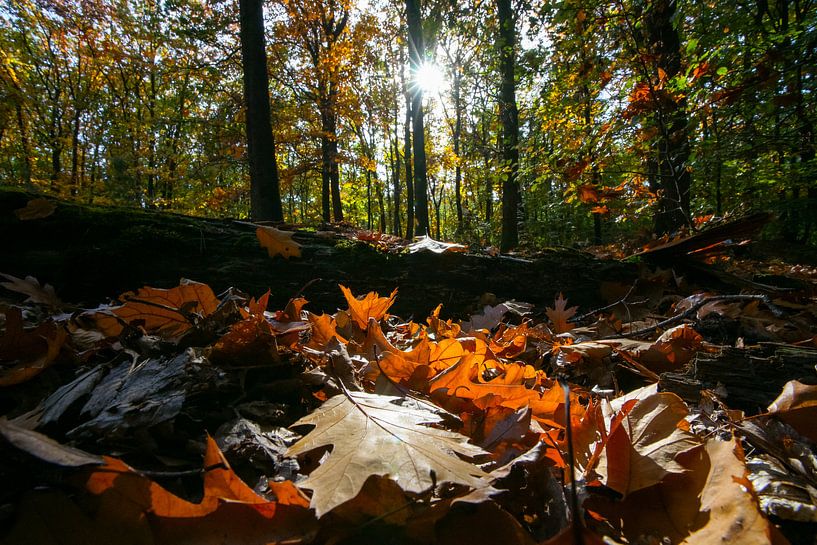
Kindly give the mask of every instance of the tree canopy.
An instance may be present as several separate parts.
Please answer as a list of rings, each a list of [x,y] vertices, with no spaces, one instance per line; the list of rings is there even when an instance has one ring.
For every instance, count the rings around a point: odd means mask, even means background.
[[[284,220],[304,224],[345,220],[361,228],[500,246],[604,242],[638,232],[669,233],[698,226],[704,219],[760,208],[779,213],[778,235],[802,243],[817,243],[817,165],[815,159],[817,12],[813,1],[616,0],[608,2],[520,0],[446,2],[439,0],[268,0],[263,3],[268,78],[255,78],[268,87],[274,154],[266,160],[277,167]],[[0,181],[90,203],[126,205],[204,215],[249,217],[251,196],[238,2],[227,0],[3,0],[0,19]]]

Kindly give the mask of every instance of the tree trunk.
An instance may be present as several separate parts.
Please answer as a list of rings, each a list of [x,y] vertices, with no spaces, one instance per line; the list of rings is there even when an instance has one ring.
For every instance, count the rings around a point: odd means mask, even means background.
[[[417,224],[415,234],[424,235],[429,235],[428,190],[424,131],[423,102],[423,91],[417,84],[410,84],[411,102],[414,163],[414,200],[415,216]],[[409,55],[412,79],[415,80],[416,74],[424,60],[424,41],[421,17],[420,0],[406,0],[408,29]]]
[[[404,157],[406,176],[406,205],[407,215],[406,238],[411,240],[415,234],[414,223],[414,190],[412,160],[411,119],[412,121],[411,104],[408,92],[406,92],[406,111],[404,133]]]
[[[461,76],[462,77],[460,64],[458,59],[454,66],[454,72],[453,89],[455,112],[455,123],[453,137],[453,141],[454,153],[456,157],[455,170],[455,200],[457,216],[457,233],[461,235],[464,229],[463,220],[463,211],[461,189],[461,181],[462,177],[460,157],[460,152],[462,124]]]
[[[22,106],[18,103],[16,106],[16,111],[18,127],[20,132],[21,147],[23,158],[23,179],[27,188],[30,188],[32,184],[32,165],[31,148],[28,133],[25,122]]]
[[[263,10],[261,0],[239,0],[240,20],[240,36],[243,66],[243,82],[246,107],[246,127],[251,189],[251,213],[254,220],[284,221],[281,201],[274,138],[271,125],[271,117],[269,97],[269,85],[263,21]]]
[[[520,201],[518,177],[519,163],[519,151],[518,147],[519,133],[518,113],[515,94],[515,66],[516,36],[511,0],[497,0],[498,24],[497,46],[499,50],[501,83],[499,108],[502,127],[502,155],[505,174],[503,181],[502,210],[502,224],[500,250],[506,252],[516,247],[519,239],[517,217]]]
[[[668,96],[657,105],[659,118],[658,159],[658,184],[660,189],[658,205],[655,218],[655,233],[660,234],[669,233],[689,224],[691,177],[686,165],[690,154],[686,108],[686,98]],[[649,52],[655,56],[657,69],[664,72],[666,79],[670,81],[681,72],[680,39],[678,30],[672,24],[676,13],[676,4],[674,0],[654,0],[650,5],[645,22]]]
[[[395,105],[395,111],[394,140],[392,152],[392,165],[393,221],[393,228],[392,233],[398,237],[402,236],[402,232],[400,214],[401,197],[400,192],[400,166],[399,143],[399,138],[397,120],[397,110]]]

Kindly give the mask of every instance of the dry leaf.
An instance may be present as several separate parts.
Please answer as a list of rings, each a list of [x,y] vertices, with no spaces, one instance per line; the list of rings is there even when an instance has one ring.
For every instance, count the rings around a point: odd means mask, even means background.
[[[607,440],[602,446],[603,450],[597,470],[604,478],[605,485],[623,495],[645,488],[660,482],[667,474],[683,472],[684,468],[676,462],[676,456],[699,445],[697,438],[679,426],[688,412],[686,405],[677,395],[670,393],[657,393],[640,400],[627,401],[612,421]]]
[[[280,255],[287,259],[291,257],[301,257],[301,246],[292,240],[293,232],[283,231],[270,226],[258,226],[256,230],[256,235],[261,246],[267,250],[270,257],[274,257]]]
[[[476,466],[461,459],[458,455],[473,457],[484,454],[483,450],[467,442],[467,438],[459,434],[428,426],[444,421],[439,408],[415,399],[376,395],[363,392],[350,392],[331,398],[311,414],[299,420],[293,426],[314,425],[314,429],[289,449],[288,455],[295,456],[325,446],[334,446],[327,458],[300,486],[313,490],[311,506],[319,517],[341,504],[354,498],[360,491],[367,479],[373,475],[387,476],[407,492],[419,493],[439,483],[445,482],[461,484],[476,488],[484,485],[484,472]]]
[[[5,313],[6,319],[5,330],[0,339],[0,386],[9,386],[19,384],[29,380],[40,373],[55,362],[68,336],[64,328],[52,322],[45,322],[30,330],[25,330],[23,326],[22,314],[19,308],[11,307]],[[4,364],[9,367],[3,368]]]
[[[357,326],[362,330],[366,330],[368,324],[369,318],[379,320],[386,316],[388,310],[394,302],[397,294],[397,289],[395,288],[389,297],[381,297],[375,292],[370,292],[360,298],[355,298],[351,291],[344,286],[339,284],[341,290],[349,305],[349,314]]]
[[[123,305],[96,312],[94,316],[97,328],[108,336],[118,336],[123,330],[122,322],[130,324],[137,322],[148,332],[167,338],[174,338],[180,336],[193,326],[196,320],[213,313],[220,304],[209,285],[189,280],[183,279],[178,287],[167,289],[144,287],[135,292],[128,292],[120,296]]]
[[[19,220],[24,221],[44,218],[53,214],[57,207],[56,203],[51,200],[43,198],[36,198],[28,201],[26,206],[14,211]]]
[[[414,253],[422,251],[430,251],[439,254],[447,252],[467,252],[467,247],[460,244],[437,241],[427,236],[420,237],[413,243],[408,246],[409,252]]]
[[[24,280],[10,275],[0,273],[0,275],[8,280],[8,282],[2,282],[0,285],[11,291],[23,294],[29,296],[24,302],[31,302],[46,305],[52,308],[59,308],[63,304],[57,296],[53,287],[49,284],[41,285],[37,279],[32,276],[27,276]]]
[[[563,333],[569,331],[575,327],[567,321],[575,314],[578,308],[577,306],[566,308],[567,300],[560,292],[558,296],[555,300],[554,308],[546,307],[546,313],[552,324],[554,333]]]

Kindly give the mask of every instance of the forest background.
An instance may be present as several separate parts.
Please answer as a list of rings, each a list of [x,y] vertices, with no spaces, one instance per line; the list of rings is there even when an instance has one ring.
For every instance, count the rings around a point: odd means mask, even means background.
[[[763,208],[779,215],[772,234],[802,244],[817,244],[817,167],[815,151],[817,11],[812,0],[617,0],[596,3],[585,0],[463,0],[241,0],[241,10],[262,13],[277,177],[284,221],[308,225],[342,220],[363,228],[407,236],[419,234],[510,249],[518,245],[597,243],[693,228],[704,219]],[[233,0],[2,0],[0,21],[0,184],[26,187],[87,203],[125,205],[206,216],[248,217],[251,209],[239,4]]]

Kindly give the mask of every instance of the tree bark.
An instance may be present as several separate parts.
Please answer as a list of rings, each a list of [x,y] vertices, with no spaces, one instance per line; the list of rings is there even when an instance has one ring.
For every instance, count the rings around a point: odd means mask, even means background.
[[[271,125],[271,117],[269,97],[269,85],[263,21],[263,10],[261,0],[239,0],[240,22],[240,34],[243,68],[243,80],[246,109],[246,128],[251,190],[251,213],[254,220],[283,221],[283,211],[281,201],[274,138]]]
[[[421,88],[412,81],[409,86],[411,97],[412,126],[414,161],[414,203],[416,223],[415,235],[429,235],[428,189],[424,132],[423,99],[423,93]],[[413,81],[424,59],[424,39],[423,35],[420,5],[420,0],[406,0],[410,67]]]
[[[666,99],[657,104],[659,120],[658,157],[658,186],[660,190],[655,219],[655,233],[660,234],[669,233],[689,224],[691,175],[687,167],[690,152],[685,98],[665,95]],[[676,0],[654,0],[650,5],[645,22],[649,52],[655,56],[657,69],[664,72],[666,80],[670,81],[681,72],[680,39],[678,30],[672,24],[676,13]]]
[[[519,129],[518,112],[515,94],[515,66],[516,34],[511,0],[497,0],[498,25],[497,46],[499,50],[501,83],[499,108],[502,127],[502,156],[505,175],[503,182],[502,209],[502,224],[500,249],[503,253],[517,247],[519,239],[517,215],[521,199],[519,192],[518,174],[519,166]]]

